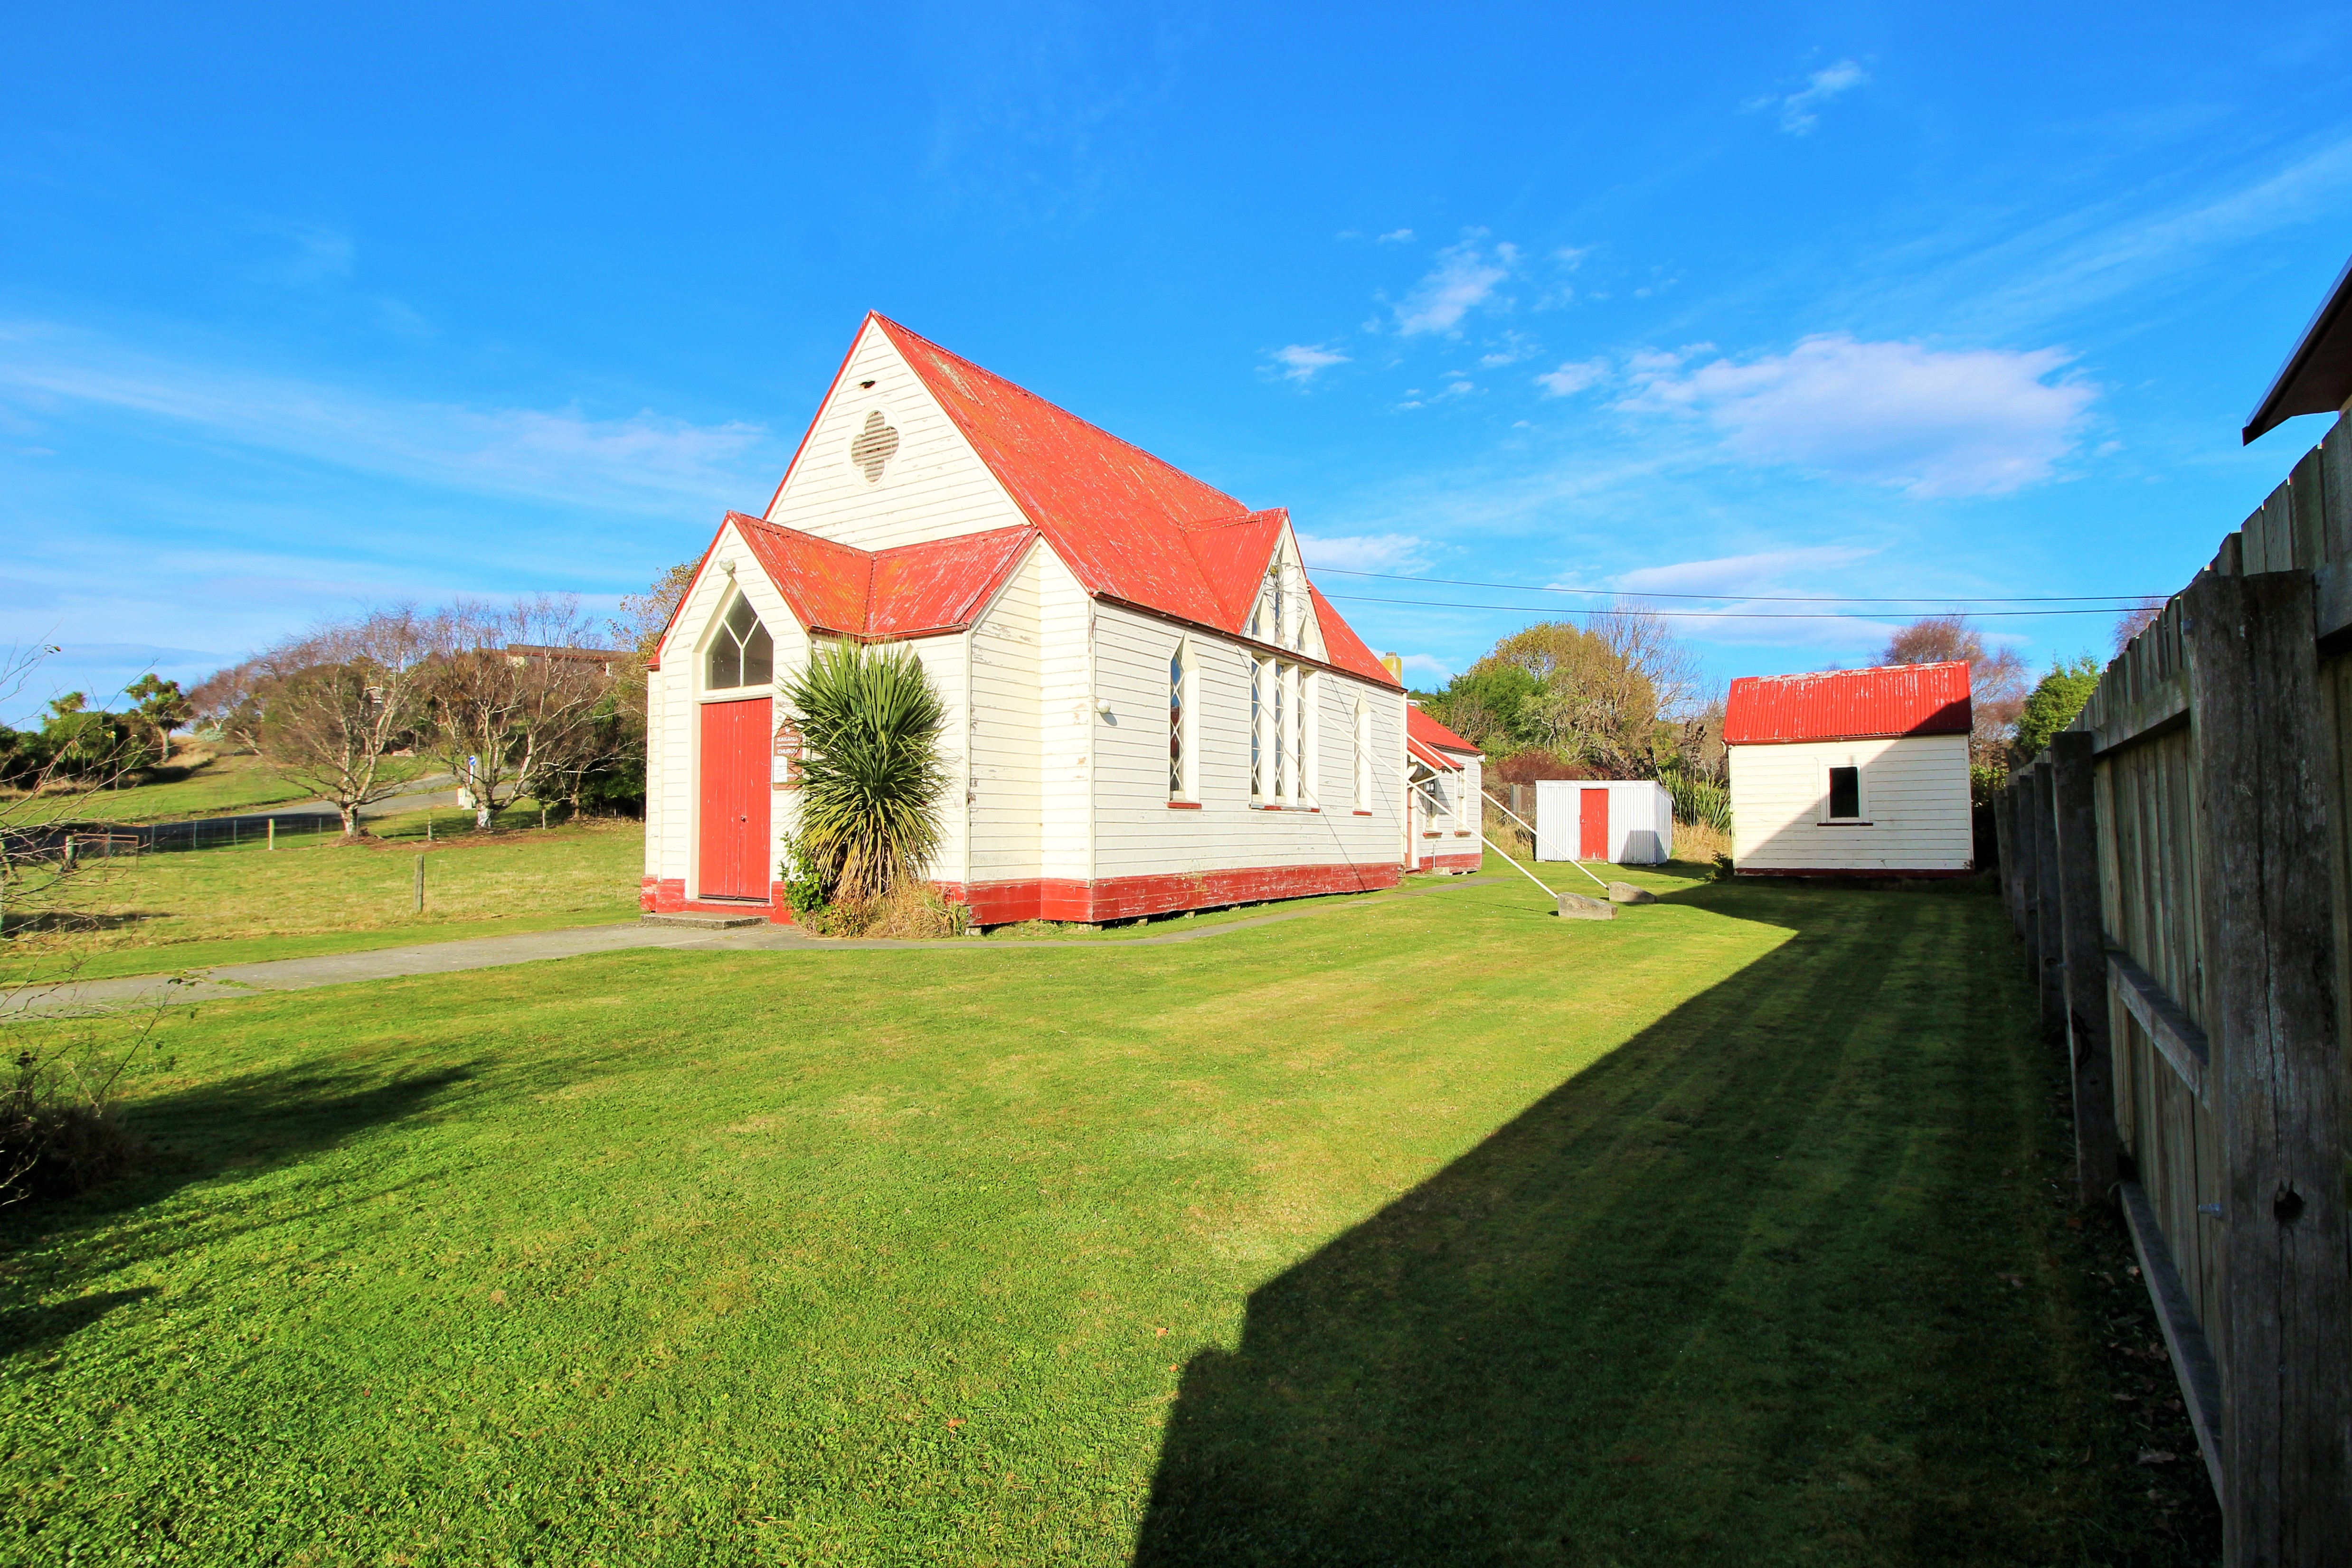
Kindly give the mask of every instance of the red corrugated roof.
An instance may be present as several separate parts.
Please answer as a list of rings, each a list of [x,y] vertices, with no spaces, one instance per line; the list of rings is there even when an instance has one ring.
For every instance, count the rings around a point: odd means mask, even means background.
[[[876,639],[906,638],[967,627],[1008,575],[1036,531],[1020,526],[870,552],[733,512],[729,517],[805,629]]]
[[[877,314],[872,317],[1020,507],[1091,594],[1118,600],[1201,625],[1239,635],[1287,514],[1278,510],[1252,512],[1236,499]],[[1316,602],[1329,664],[1385,686],[1402,685],[1318,593]]]
[[[1465,771],[1465,764],[1449,757],[1409,734],[1406,744],[1408,754],[1421,760],[1435,771]]]
[[[1426,745],[1470,754],[1480,754],[1480,748],[1428,715],[1417,706],[1409,706],[1407,715],[1408,737]]]
[[[1969,733],[1972,724],[1969,664],[1958,661],[1734,680],[1730,687],[1724,732],[1727,745]]]

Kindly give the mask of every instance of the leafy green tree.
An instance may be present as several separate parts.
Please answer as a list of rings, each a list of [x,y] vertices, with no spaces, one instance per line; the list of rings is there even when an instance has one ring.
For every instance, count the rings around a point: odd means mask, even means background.
[[[154,737],[159,759],[169,758],[171,732],[185,726],[193,716],[193,706],[176,681],[163,680],[151,671],[125,690],[124,695],[132,700],[135,713],[150,727]]]
[[[2053,737],[2065,729],[2080,713],[2100,679],[2101,668],[2095,657],[2086,653],[2070,661],[2059,660],[2025,697],[2017,720],[2016,741],[2021,756],[2031,758],[2045,748]]]
[[[41,735],[56,776],[109,787],[118,784],[128,775],[156,761],[155,750],[140,726],[124,716],[89,707],[86,693],[68,692],[51,701],[43,721]]]
[[[850,904],[881,898],[902,881],[917,875],[941,842],[940,806],[952,780],[938,745],[947,711],[911,652],[838,644],[816,648],[804,668],[779,682],[782,696],[798,715],[803,744],[795,841],[800,854],[818,864],[786,868],[787,878],[817,871],[835,898]]]
[[[1521,709],[1541,687],[1538,677],[1520,666],[1483,662],[1452,679],[1445,690],[1423,704],[1426,712],[1473,743],[1485,747],[1511,743],[1517,738]]]

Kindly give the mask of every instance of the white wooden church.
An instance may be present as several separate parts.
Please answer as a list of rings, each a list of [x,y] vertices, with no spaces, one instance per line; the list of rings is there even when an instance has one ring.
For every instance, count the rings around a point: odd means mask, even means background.
[[[773,685],[821,637],[908,644],[950,714],[944,744],[955,779],[931,881],[982,925],[1034,918],[1088,922],[1397,883],[1404,869],[1465,870],[1476,863],[1475,754],[1464,747],[1410,758],[1402,685],[1307,580],[1286,511],[1252,511],[1232,497],[877,315],[868,315],[763,517],[727,515],[660,644],[651,678],[645,909],[790,915],[779,877],[797,737]]]

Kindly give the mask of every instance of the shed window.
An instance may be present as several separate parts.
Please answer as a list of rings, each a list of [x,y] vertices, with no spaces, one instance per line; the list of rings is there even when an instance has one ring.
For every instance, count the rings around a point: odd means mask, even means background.
[[[747,601],[739,592],[715,634],[708,655],[707,687],[715,690],[767,685],[773,678],[773,651],[772,638]]]
[[[1859,767],[1841,766],[1829,768],[1828,815],[1832,820],[1858,820],[1862,815],[1860,791]]]

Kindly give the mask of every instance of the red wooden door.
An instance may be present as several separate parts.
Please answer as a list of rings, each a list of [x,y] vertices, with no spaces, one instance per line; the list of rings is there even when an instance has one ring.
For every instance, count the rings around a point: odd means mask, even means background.
[[[1609,858],[1609,791],[1604,789],[1586,789],[1580,791],[1580,860],[1605,860]]]
[[[703,704],[700,709],[700,806],[698,894],[703,898],[747,899],[767,904],[772,895],[768,854],[770,831],[770,741],[772,698]]]

